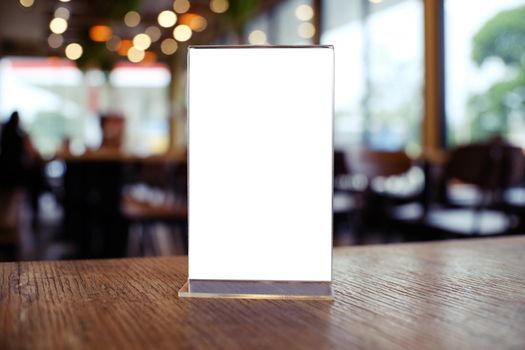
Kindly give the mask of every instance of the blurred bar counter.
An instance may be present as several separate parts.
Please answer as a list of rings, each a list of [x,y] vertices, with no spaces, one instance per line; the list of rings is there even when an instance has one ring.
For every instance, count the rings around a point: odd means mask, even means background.
[[[74,242],[77,249],[74,258],[98,258],[123,257],[128,254],[129,231],[131,226],[137,223],[153,222],[178,223],[184,235],[186,220],[185,208],[187,200],[187,184],[186,151],[180,150],[160,155],[141,157],[110,149],[88,152],[79,156],[68,154],[58,155],[56,159],[64,162],[65,166],[63,181],[63,203],[64,211],[63,230],[65,238]],[[153,203],[148,202],[153,195]]]
[[[87,161],[110,161],[133,162],[142,162],[146,163],[165,162],[169,161],[174,162],[185,162],[187,159],[187,149],[173,149],[166,153],[147,156],[143,156],[127,153],[120,150],[108,149],[101,149],[94,151],[88,151],[78,156],[68,152],[59,152],[53,159],[69,162],[76,161],[76,162]]]

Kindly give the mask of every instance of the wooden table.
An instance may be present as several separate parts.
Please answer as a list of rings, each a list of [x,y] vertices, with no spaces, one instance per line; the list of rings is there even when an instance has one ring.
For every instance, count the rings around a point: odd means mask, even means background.
[[[437,243],[392,245],[334,249],[334,301],[294,301],[179,299],[176,294],[186,279],[187,257],[76,261],[6,263],[0,264],[0,349],[120,348],[125,349],[143,348],[304,349],[375,349],[525,349],[525,237],[454,241]]]

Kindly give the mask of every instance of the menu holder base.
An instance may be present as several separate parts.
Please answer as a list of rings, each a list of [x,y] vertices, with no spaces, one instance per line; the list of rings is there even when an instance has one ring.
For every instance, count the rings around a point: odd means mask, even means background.
[[[188,280],[178,292],[178,296],[182,298],[203,298],[226,299],[270,299],[293,300],[301,299],[304,300],[333,300],[333,296],[331,282],[307,282],[285,281],[234,281],[212,280]]]

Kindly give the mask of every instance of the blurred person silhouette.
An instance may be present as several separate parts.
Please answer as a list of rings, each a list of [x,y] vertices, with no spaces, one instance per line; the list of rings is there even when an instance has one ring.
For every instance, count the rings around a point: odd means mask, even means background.
[[[20,128],[20,120],[19,113],[16,111],[11,114],[9,119],[3,126],[0,133],[0,186],[4,191],[26,189],[30,200],[33,211],[33,218],[35,222],[38,212],[38,198],[44,187],[44,179],[42,175],[42,159],[34,147],[29,136]]]

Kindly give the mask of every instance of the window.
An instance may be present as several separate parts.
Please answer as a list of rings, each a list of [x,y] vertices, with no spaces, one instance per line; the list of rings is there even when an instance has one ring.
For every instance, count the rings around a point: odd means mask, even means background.
[[[87,148],[97,148],[101,141],[101,131],[98,117],[100,113],[116,113],[123,116],[125,120],[124,151],[144,155],[166,151],[169,143],[168,108],[168,87],[170,80],[169,70],[163,65],[137,66],[125,63],[117,64],[109,75],[97,70],[82,72],[70,61],[54,58],[5,58],[0,61],[0,115],[3,122],[15,109],[20,112],[22,125],[28,132],[38,150],[45,155],[53,155],[62,145],[68,139],[71,152],[81,153]]]
[[[383,1],[355,0],[328,0],[323,3],[323,16],[324,30],[321,37],[322,44],[333,44],[335,48],[336,63],[335,84],[335,142],[337,147],[345,147],[352,144],[363,143],[369,147],[388,150],[403,149],[410,151],[419,151],[423,100],[423,9],[421,0],[387,0]]]
[[[453,145],[484,139],[497,134],[505,136],[511,141],[525,148],[525,0],[446,0],[445,4],[446,106],[448,144]]]
[[[259,44],[268,43],[278,45],[310,45],[315,34],[316,29],[313,23],[313,19],[314,13],[311,0],[287,0],[279,4],[270,10],[257,16],[247,25],[246,38],[246,42],[252,44]]]

